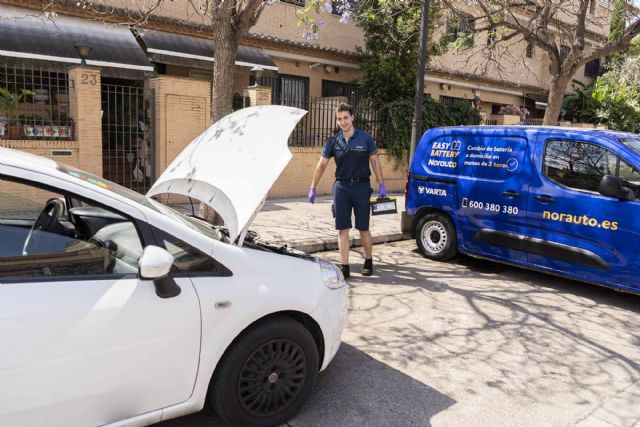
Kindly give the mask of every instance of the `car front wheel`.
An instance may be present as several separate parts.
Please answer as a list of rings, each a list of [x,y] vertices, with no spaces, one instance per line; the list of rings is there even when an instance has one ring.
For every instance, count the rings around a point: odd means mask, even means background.
[[[269,318],[244,332],[234,341],[221,360],[213,380],[209,399],[215,411],[232,426],[271,426],[284,423],[298,411],[315,385],[319,368],[319,358],[317,346],[310,332],[298,322],[283,315]]]
[[[454,226],[449,218],[445,215],[441,213],[431,213],[424,216],[418,223],[416,237],[417,244],[423,255],[427,258],[439,261],[445,261],[454,257],[457,251],[457,246],[455,230]]]

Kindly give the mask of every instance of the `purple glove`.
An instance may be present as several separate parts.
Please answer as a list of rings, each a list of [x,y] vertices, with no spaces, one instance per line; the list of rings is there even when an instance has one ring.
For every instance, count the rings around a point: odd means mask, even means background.
[[[387,196],[387,195],[384,183],[380,183],[379,188],[379,198],[386,198]]]
[[[312,187],[313,188],[310,188],[308,195],[308,201],[313,204],[315,202],[316,196],[316,189]]]

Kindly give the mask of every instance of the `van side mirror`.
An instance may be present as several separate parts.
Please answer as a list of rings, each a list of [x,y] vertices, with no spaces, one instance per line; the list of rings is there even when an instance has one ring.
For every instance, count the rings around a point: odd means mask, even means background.
[[[143,280],[153,280],[157,295],[162,298],[169,298],[177,296],[181,293],[181,289],[177,284],[174,279],[168,276],[174,261],[174,257],[166,250],[157,246],[150,245],[145,248],[139,261],[139,277]]]
[[[635,200],[635,193],[631,189],[627,187],[623,187],[620,178],[612,175],[604,175],[601,180],[599,187],[599,193],[605,196],[610,197],[617,198],[623,200]]]

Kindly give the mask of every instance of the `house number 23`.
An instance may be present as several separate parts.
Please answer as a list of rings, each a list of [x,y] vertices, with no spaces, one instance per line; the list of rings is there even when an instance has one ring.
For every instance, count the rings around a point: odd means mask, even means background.
[[[89,75],[85,73],[84,72],[81,76],[81,83],[85,85],[96,85],[97,83],[97,77],[94,73],[94,75]]]

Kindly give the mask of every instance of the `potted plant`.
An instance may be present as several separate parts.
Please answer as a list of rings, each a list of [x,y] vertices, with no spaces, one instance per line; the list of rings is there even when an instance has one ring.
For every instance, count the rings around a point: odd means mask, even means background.
[[[45,128],[46,120],[42,116],[34,114],[28,115],[20,115],[18,118],[22,126],[22,128],[25,138],[29,139],[36,138],[42,138],[45,134]]]
[[[60,138],[70,138],[72,135],[72,129],[73,121],[64,111],[59,113],[53,113],[52,118],[53,137]]]
[[[17,120],[16,113],[17,115],[17,104],[21,102],[27,96],[32,96],[36,93],[27,89],[20,89],[20,95],[16,95],[5,88],[0,88],[0,114],[6,114],[4,122],[8,124],[8,134],[11,139],[17,139],[20,134],[20,126]]]
[[[501,107],[498,113],[499,116],[504,116],[498,119],[498,124],[506,125],[519,123],[524,122],[528,119],[529,114],[528,110],[524,107],[519,107],[515,105],[506,105]]]

